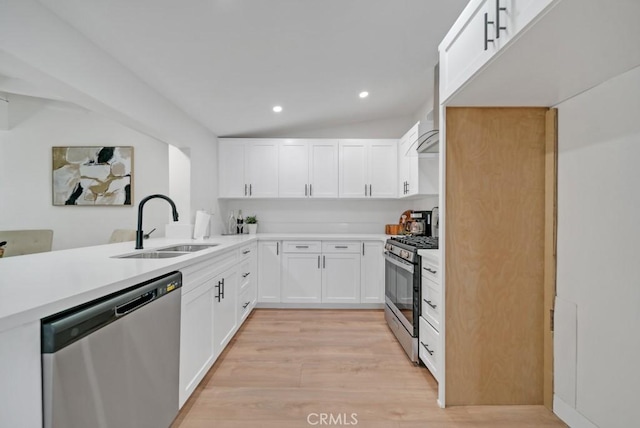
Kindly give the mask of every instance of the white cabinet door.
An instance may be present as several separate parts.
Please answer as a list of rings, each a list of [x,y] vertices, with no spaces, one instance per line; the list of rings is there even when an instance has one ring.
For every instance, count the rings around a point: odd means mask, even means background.
[[[179,404],[181,408],[213,363],[214,359],[213,324],[213,281],[210,280],[182,296],[181,307],[180,360],[180,381]]]
[[[249,186],[248,191],[248,197],[254,197],[269,198],[278,197],[278,145],[276,140],[258,140],[247,143],[245,182]]]
[[[245,196],[245,142],[242,140],[219,140],[218,162],[219,180],[219,189],[220,197],[236,198]]]
[[[281,278],[281,245],[279,241],[259,241],[258,246],[258,302],[271,302],[279,303],[281,300],[280,294]]]
[[[411,187],[411,182],[416,179],[413,178],[411,173],[412,169],[412,162],[418,162],[417,153],[411,153],[413,151],[411,147],[418,137],[419,121],[409,130],[402,137],[398,145],[398,170],[399,192],[398,194],[400,197],[407,196]],[[414,154],[417,156],[412,156]]]
[[[340,153],[339,160],[339,196],[342,198],[363,198],[368,196],[368,166],[367,162],[368,152],[368,146],[366,140],[341,140],[339,143],[339,149]]]
[[[338,197],[338,178],[339,174],[338,169],[339,164],[338,143],[336,140],[330,140],[324,141],[314,141],[309,144],[309,196],[316,198],[334,198]]]
[[[368,157],[369,178],[368,182],[369,186],[369,196],[375,198],[395,198],[397,195],[397,180],[398,176],[397,157],[398,151],[396,142],[387,140],[373,140],[369,142],[369,159]]]
[[[490,22],[495,22],[495,0],[471,0],[442,42],[439,47],[440,55],[440,102],[443,103],[488,61],[498,51],[500,39],[495,38],[495,26],[491,24],[485,24],[485,19]]]
[[[213,281],[214,294],[213,298],[214,304],[213,303],[214,326],[213,332],[215,355],[217,357],[232,338],[237,326],[237,317],[236,313],[237,305],[238,270],[236,266],[227,270],[218,276]]]
[[[337,253],[322,254],[322,303],[360,303],[360,253],[343,254]]]
[[[310,163],[309,156],[309,148],[307,142],[303,140],[288,141],[281,142],[279,146],[279,197],[285,198],[298,197],[304,197],[308,196],[309,190],[309,167]],[[336,172],[336,181],[337,179],[337,170]]]
[[[321,269],[320,265],[321,255],[312,253],[285,253],[282,257],[283,262],[282,267],[282,285],[281,294],[282,302],[303,303],[320,303],[321,299]]]
[[[371,241],[373,242],[363,242],[362,260],[361,267],[361,292],[360,299],[361,303],[384,303],[384,271],[383,242]]]

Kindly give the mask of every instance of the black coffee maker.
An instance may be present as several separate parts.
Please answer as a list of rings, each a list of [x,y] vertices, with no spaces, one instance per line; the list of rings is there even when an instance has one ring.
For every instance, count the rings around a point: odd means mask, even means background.
[[[410,234],[416,236],[432,236],[432,211],[412,211],[410,221],[409,230]]]

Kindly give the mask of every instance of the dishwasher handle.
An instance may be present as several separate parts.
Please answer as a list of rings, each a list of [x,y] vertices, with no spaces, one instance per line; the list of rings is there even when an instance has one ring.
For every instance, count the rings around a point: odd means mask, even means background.
[[[125,315],[137,309],[154,300],[157,296],[157,289],[145,293],[132,300],[121,305],[115,307],[115,316],[120,317]]]

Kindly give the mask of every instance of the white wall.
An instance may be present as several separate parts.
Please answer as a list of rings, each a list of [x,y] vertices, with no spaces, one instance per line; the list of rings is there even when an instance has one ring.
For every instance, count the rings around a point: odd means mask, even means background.
[[[555,364],[556,397],[569,417],[574,403],[577,414],[572,426],[589,426],[589,422],[599,427],[624,428],[638,425],[638,399],[640,392],[640,265],[640,140],[640,67],[612,79],[559,105],[557,294],[560,302],[556,309]],[[577,308],[577,316],[571,316],[572,307]]]
[[[107,243],[111,233],[115,228],[136,229],[137,204],[143,196],[154,193],[167,194],[169,190],[167,145],[96,114],[70,104],[11,95],[10,109],[12,128],[8,131],[0,131],[0,230],[40,228],[54,230],[53,250]],[[133,207],[61,207],[52,205],[52,147],[69,145],[117,145],[134,147]],[[170,207],[162,201],[151,201],[145,206],[144,229],[148,231],[155,227],[154,237],[164,235],[164,225],[170,221]]]
[[[221,201],[221,211],[224,218],[228,219],[230,210],[234,210],[237,217],[237,212],[240,208],[244,217],[248,215],[257,215],[259,223],[258,231],[262,233],[278,233],[282,232],[299,233],[379,233],[383,235],[385,224],[397,224],[404,210],[413,209],[429,210],[439,202],[436,196],[412,200],[375,200],[370,199],[356,200],[344,200],[338,199],[324,200],[320,199],[240,200],[227,200]]]

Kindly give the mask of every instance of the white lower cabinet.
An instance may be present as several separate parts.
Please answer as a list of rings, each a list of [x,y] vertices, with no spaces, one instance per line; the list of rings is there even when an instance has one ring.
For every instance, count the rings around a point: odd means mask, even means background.
[[[281,300],[281,253],[282,247],[280,241],[260,241],[258,244],[258,296],[257,301],[263,303],[267,302],[274,303],[279,303]]]
[[[359,253],[344,254],[334,253],[322,254],[322,303],[360,303],[360,286],[361,262]]]
[[[237,326],[237,304],[238,270],[236,266],[228,269],[216,277],[213,281],[214,294],[213,299],[213,335],[215,356],[217,357],[232,338]]]
[[[384,303],[384,272],[383,243],[376,241],[362,243],[360,302],[373,304],[378,303]]]
[[[181,408],[213,363],[214,358],[213,325],[213,280],[209,280],[182,296],[181,313],[180,383],[179,404]]]
[[[318,253],[284,253],[282,259],[282,270],[281,301],[295,303],[321,303],[321,298],[322,275],[321,266],[321,255]]]
[[[434,329],[423,317],[420,317],[419,322],[419,357],[431,372],[436,380],[440,381],[440,375],[439,366],[441,357],[440,354],[440,339],[439,332]]]

